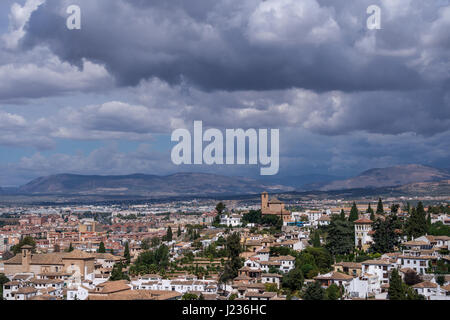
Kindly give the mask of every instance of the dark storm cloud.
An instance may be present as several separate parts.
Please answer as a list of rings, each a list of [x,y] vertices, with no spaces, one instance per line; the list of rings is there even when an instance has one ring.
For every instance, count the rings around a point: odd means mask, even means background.
[[[295,1],[210,1],[145,1],[131,0],[105,1],[69,1],[82,7],[82,31],[68,31],[65,26],[67,1],[49,0],[33,13],[26,29],[27,33],[23,41],[25,47],[46,44],[63,60],[80,65],[83,58],[99,63],[104,63],[109,71],[124,85],[136,85],[141,81],[155,76],[172,84],[179,83],[184,80],[205,90],[267,90],[297,87],[319,91],[338,90],[349,91],[372,90],[409,90],[428,85],[420,71],[407,64],[414,58],[420,57],[418,52],[407,58],[390,55],[381,55],[355,50],[355,43],[374,31],[365,30],[365,10],[370,2],[365,0],[355,8],[342,1],[332,6],[320,6],[315,0]],[[381,46],[401,49],[405,46],[418,44],[413,34],[399,39],[395,34],[403,35],[407,31],[399,32],[403,20],[407,22],[406,28],[413,31],[420,26],[408,27],[415,20],[410,17],[400,17],[397,26],[396,19],[387,20],[377,40]],[[357,19],[352,25],[347,22],[349,18]]]

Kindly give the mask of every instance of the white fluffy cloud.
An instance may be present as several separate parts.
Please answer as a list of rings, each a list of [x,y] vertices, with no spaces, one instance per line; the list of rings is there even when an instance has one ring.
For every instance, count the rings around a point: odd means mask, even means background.
[[[24,28],[29,19],[31,15],[45,0],[26,0],[25,4],[22,7],[19,3],[15,3],[11,6],[11,10],[9,16],[10,27],[9,28],[9,32],[3,35],[2,38],[4,41],[6,48],[11,49],[15,49],[22,38],[25,34]]]
[[[303,1],[289,0],[268,0],[262,1],[249,17],[248,27],[246,34],[251,42],[266,44],[270,44],[290,46],[297,46],[300,44],[319,44],[332,41],[337,41],[340,35],[340,29],[338,24],[334,18],[332,8],[321,7],[316,0],[307,0]]]

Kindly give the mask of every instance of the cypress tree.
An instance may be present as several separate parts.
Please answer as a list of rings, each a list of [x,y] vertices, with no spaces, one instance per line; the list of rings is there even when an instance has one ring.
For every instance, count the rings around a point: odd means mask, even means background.
[[[428,213],[427,218],[427,232],[429,233],[430,230],[432,225],[431,219],[431,215],[432,214]]]
[[[168,241],[172,241],[173,235],[172,230],[170,225],[167,230],[165,240]]]
[[[124,255],[125,260],[126,258],[127,264],[130,264],[131,260],[130,252],[129,249],[129,245],[127,241],[125,244]]]
[[[346,220],[345,215],[345,213],[343,209],[341,209],[340,216],[341,221],[342,220]]]
[[[358,210],[355,202],[354,201],[350,212],[349,219],[349,221],[352,222],[358,219]]]
[[[103,242],[100,242],[99,249],[98,248],[98,253],[105,253],[106,251],[106,250],[105,246]]]
[[[320,247],[321,245],[320,239],[320,235],[318,231],[316,231],[315,233],[314,231],[313,242],[312,240],[313,244],[313,247]]]
[[[371,247],[372,250],[379,253],[384,253],[391,252],[394,248],[394,247],[398,245],[398,237],[396,233],[395,234],[395,229],[398,223],[396,216],[389,216],[384,220],[378,219],[375,223],[373,227],[374,232],[373,239],[373,243]]]
[[[396,268],[395,267],[392,271],[390,278],[388,292],[389,300],[403,300],[405,299],[405,295],[404,288],[401,277],[398,272]]]
[[[416,238],[421,236],[427,233],[427,221],[426,214],[422,202],[418,202],[417,208],[412,207],[411,212],[406,224],[406,229],[408,236]]]
[[[379,198],[379,201],[378,201],[376,213],[379,214],[383,214],[384,212],[383,204],[381,198]]]

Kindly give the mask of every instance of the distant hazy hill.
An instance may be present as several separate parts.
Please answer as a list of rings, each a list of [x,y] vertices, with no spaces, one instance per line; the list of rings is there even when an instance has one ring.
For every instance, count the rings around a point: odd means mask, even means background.
[[[398,186],[421,182],[431,182],[450,179],[450,173],[444,169],[439,169],[422,165],[413,164],[382,168],[377,168],[368,170],[355,177],[343,180],[337,180],[326,184],[318,189],[323,191],[360,188],[375,188],[391,186]]]
[[[323,174],[306,174],[302,175],[296,175],[284,176],[278,177],[277,175],[273,176],[263,176],[259,179],[268,183],[277,184],[294,187],[297,190],[308,190],[317,189],[317,186],[322,186],[329,182],[334,181],[339,179],[343,179],[343,177],[336,176]]]
[[[208,195],[219,194],[226,195],[258,193],[265,190],[269,192],[286,191],[291,191],[293,188],[258,181],[246,178],[225,176],[210,174],[198,173],[180,173],[166,176],[138,174],[119,176],[90,176],[84,175],[62,174],[38,178],[19,188],[18,192],[24,194],[65,194],[70,195],[79,194],[102,195],[127,195],[160,196]]]
[[[450,180],[440,180],[442,181],[430,182],[421,182],[409,184],[397,187],[395,190],[403,194],[414,195],[440,196],[448,196],[450,193]]]

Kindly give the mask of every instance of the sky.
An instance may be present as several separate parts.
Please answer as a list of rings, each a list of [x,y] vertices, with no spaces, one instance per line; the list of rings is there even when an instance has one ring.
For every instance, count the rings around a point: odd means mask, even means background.
[[[169,137],[176,128],[192,128],[194,120],[202,120],[204,126],[223,130],[237,128],[280,128],[280,176],[294,176],[314,173],[349,177],[371,168],[416,163],[445,168],[450,167],[450,0],[213,0],[153,0],[1,0],[0,6],[0,186],[18,186],[40,176],[62,173],[93,174],[121,174],[144,173],[164,175],[179,172],[202,172],[253,177],[259,176],[259,165],[174,166],[169,155],[174,146]],[[67,9],[71,4],[81,7],[81,30],[70,30],[66,27]],[[369,30],[366,22],[369,17],[366,11],[371,4],[381,8],[381,29]]]

